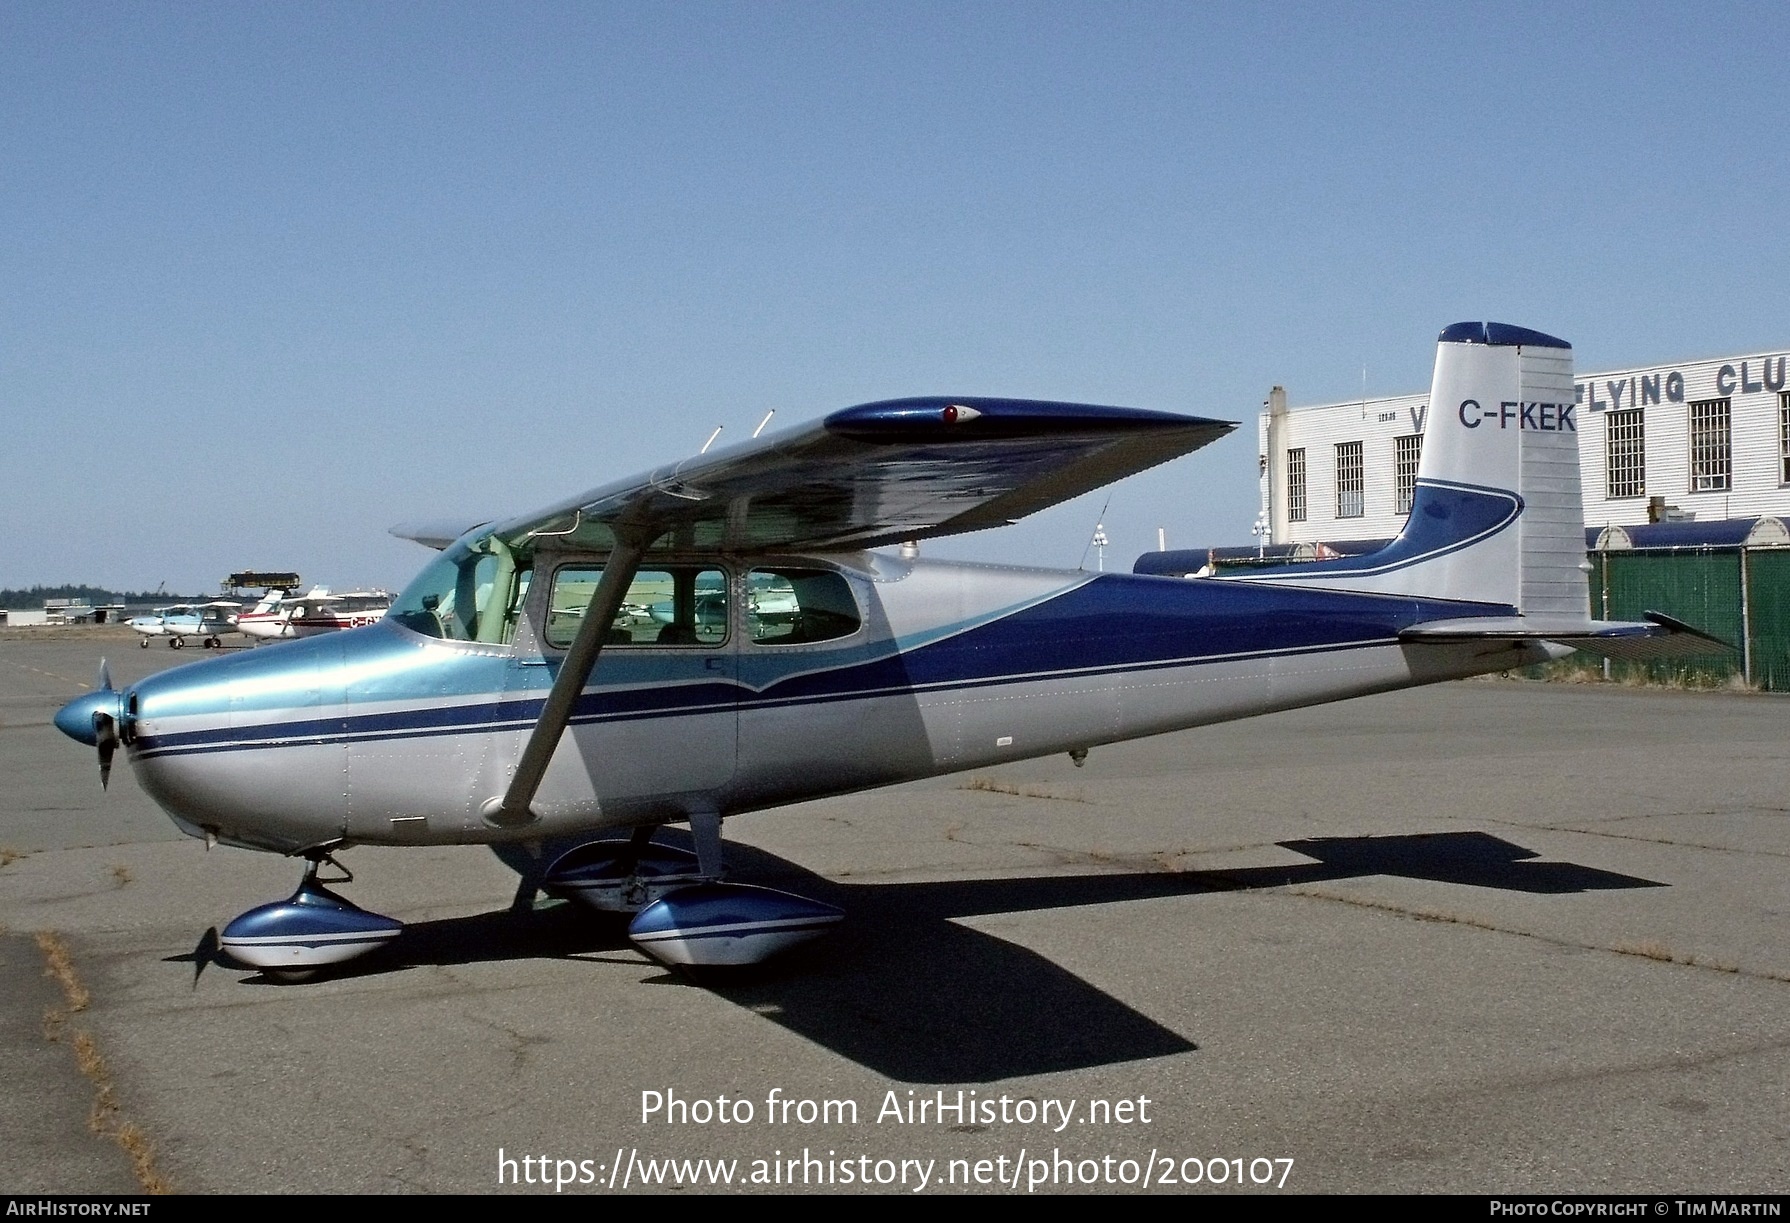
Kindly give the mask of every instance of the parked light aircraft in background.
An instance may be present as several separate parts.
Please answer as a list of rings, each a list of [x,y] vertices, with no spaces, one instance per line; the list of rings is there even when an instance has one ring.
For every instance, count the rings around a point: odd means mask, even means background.
[[[1723,648],[1675,621],[1601,622],[1589,618],[1571,356],[1567,343],[1523,328],[1472,322],[1443,331],[1413,509],[1403,533],[1381,553],[1193,580],[946,562],[870,551],[880,545],[993,527],[1192,451],[1235,428],[1224,422],[1150,411],[988,398],[923,398],[874,403],[626,480],[503,522],[397,531],[441,549],[378,626],[166,671],[118,692],[107,681],[57,714],[60,728],[98,749],[103,773],[122,744],[143,786],[189,834],[308,859],[297,893],[243,913],[223,930],[222,947],[239,962],[294,975],[360,955],[399,935],[401,923],[355,906],[322,884],[318,866],[350,844],[542,843],[589,837],[545,872],[545,887],[598,908],[633,912],[630,936],[655,957],[676,964],[750,963],[837,923],[838,909],[786,893],[723,881],[723,818],[807,799],[1058,752],[1074,755],[1119,740],[1541,662],[1582,648],[1625,657]],[[687,821],[695,853],[651,843],[654,829]]]
[[[391,608],[394,595],[381,589],[344,592],[302,604],[292,617],[291,624],[296,636],[303,637],[369,626],[380,622]]]
[[[188,636],[201,637],[204,648],[221,647],[221,635],[236,631],[240,602],[218,600],[200,604],[179,604],[157,609],[147,615],[132,618],[126,622],[141,635],[139,645],[147,649],[153,636],[167,637],[170,648],[184,648]]]
[[[237,618],[237,630],[245,635],[259,639],[277,638],[284,635],[284,617],[282,606],[291,593],[287,588],[269,588],[251,609],[240,613]]]
[[[384,618],[393,597],[386,591],[358,591],[334,594],[319,585],[303,595],[286,592],[273,592],[250,612],[243,613],[238,619],[238,630],[259,639],[281,640],[306,637],[371,625]]]

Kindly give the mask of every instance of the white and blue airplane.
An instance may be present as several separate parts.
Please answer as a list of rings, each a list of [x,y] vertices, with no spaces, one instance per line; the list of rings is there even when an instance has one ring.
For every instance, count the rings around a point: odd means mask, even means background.
[[[1508,324],[1468,323],[1441,333],[1414,506],[1399,538],[1378,554],[1192,580],[925,560],[872,550],[884,545],[993,527],[1190,452],[1230,432],[1232,423],[1151,411],[993,398],[913,398],[847,408],[814,423],[680,462],[503,522],[394,529],[442,550],[377,625],[164,671],[118,692],[107,681],[58,712],[57,726],[98,750],[103,775],[120,746],[147,790],[190,835],[306,859],[298,891],[229,922],[220,944],[236,961],[293,977],[370,952],[400,934],[401,922],[357,907],[324,885],[319,866],[352,845],[576,844],[541,877],[547,890],[632,916],[630,937],[663,962],[700,965],[750,963],[828,929],[843,915],[825,903],[724,879],[723,820],[778,805],[1054,753],[1080,757],[1100,744],[1547,661],[1581,648],[1623,658],[1726,648],[1676,621],[1602,622],[1589,617],[1570,345]],[[687,822],[695,852],[651,843],[657,827]]]
[[[216,600],[200,604],[180,604],[156,609],[150,614],[131,618],[127,624],[139,634],[139,645],[147,649],[153,636],[165,636],[171,648],[184,648],[187,637],[200,637],[205,648],[221,647],[221,635],[237,631],[237,615],[242,605],[238,601]]]

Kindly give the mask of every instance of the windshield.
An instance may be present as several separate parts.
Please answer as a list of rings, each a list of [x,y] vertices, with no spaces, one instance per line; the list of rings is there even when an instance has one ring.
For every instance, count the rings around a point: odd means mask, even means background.
[[[508,642],[513,634],[517,610],[527,587],[527,562],[519,564],[515,552],[493,535],[453,544],[419,574],[393,604],[387,617],[418,633],[442,639],[500,644]]]

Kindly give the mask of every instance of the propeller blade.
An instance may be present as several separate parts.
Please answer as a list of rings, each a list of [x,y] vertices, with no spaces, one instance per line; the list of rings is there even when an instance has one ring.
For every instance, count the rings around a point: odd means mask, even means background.
[[[97,688],[102,691],[112,691],[113,689],[107,660],[103,656],[99,665]]]
[[[110,715],[96,711],[93,715],[93,724],[99,760],[102,789],[109,789],[109,777],[113,756],[118,745],[119,739],[115,719]]]

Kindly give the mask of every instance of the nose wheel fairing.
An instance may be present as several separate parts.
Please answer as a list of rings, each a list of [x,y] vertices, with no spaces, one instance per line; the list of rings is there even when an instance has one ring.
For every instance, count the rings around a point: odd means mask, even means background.
[[[319,865],[326,860],[339,866],[325,853],[311,859],[298,889],[287,900],[261,905],[242,914],[229,923],[220,935],[220,946],[233,960],[280,975],[307,976],[321,968],[345,962],[382,947],[404,929],[401,921],[364,910],[331,891],[319,878]],[[342,878],[330,882],[348,881],[353,878],[344,869]]]

